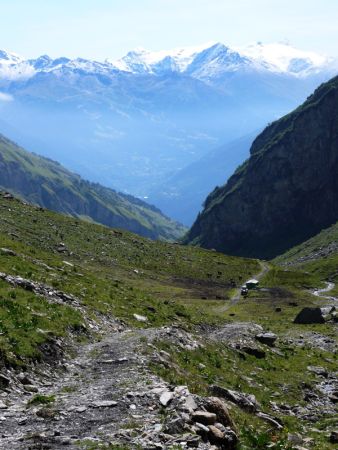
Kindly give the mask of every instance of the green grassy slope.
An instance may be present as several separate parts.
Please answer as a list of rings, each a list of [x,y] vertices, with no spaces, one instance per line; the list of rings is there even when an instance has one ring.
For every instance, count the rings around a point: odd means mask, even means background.
[[[28,201],[53,210],[107,225],[123,228],[153,239],[176,239],[183,234],[185,228],[166,217],[156,208],[131,196],[125,195],[99,185],[87,182],[77,175],[67,170],[55,162],[28,152],[19,147],[4,137],[0,135],[0,187],[18,195]]]
[[[183,323],[190,326],[201,321],[216,321],[217,317],[208,317],[208,311],[199,309],[203,306],[202,297],[216,301],[216,297],[227,298],[231,290],[231,279],[239,284],[260,269],[257,261],[231,257],[197,248],[187,247],[146,239],[125,231],[115,230],[71,218],[25,204],[18,200],[5,200],[0,197],[0,246],[13,250],[18,256],[9,256],[0,252],[0,272],[16,275],[44,283],[80,298],[87,310],[94,316],[100,313],[115,316],[129,324],[137,326],[141,325],[132,317],[134,313],[145,315],[149,318],[148,326],[170,323]],[[13,296],[25,307],[33,294],[27,299],[12,294],[13,289],[1,283],[3,310],[7,308],[9,299]],[[16,344],[6,334],[0,337],[0,350],[8,348],[20,354]],[[64,323],[60,315],[60,331],[75,323],[80,319],[76,316],[69,316],[69,323]],[[27,340],[35,327],[27,326]],[[65,252],[58,251],[61,241],[65,246]]]

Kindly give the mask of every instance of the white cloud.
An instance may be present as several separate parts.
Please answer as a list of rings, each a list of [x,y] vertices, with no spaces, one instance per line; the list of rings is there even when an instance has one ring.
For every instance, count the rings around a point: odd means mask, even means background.
[[[0,102],[10,102],[14,100],[13,96],[10,95],[5,93],[0,92]]]

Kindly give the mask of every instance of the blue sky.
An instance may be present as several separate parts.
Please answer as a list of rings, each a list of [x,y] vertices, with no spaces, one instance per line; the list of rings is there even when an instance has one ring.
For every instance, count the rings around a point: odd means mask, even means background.
[[[128,50],[139,47],[157,50],[190,45],[197,45],[212,41],[219,41],[229,45],[243,45],[254,41],[275,42],[288,40],[291,44],[305,50],[312,50],[338,57],[338,0],[332,0],[0,0],[0,48],[16,52],[28,57],[34,57],[46,53],[54,57],[63,55],[71,57],[81,56],[101,60],[107,58],[117,58],[125,54]]]

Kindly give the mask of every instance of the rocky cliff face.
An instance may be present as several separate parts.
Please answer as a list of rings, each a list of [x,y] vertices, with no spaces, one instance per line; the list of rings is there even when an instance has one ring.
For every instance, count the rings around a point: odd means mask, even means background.
[[[7,190],[30,202],[52,210],[73,216],[79,217],[109,226],[122,228],[153,239],[176,239],[185,231],[182,226],[164,216],[158,209],[142,201],[131,196],[125,195],[99,185],[87,182],[77,175],[70,172],[57,163],[50,160],[25,151],[4,137],[0,135],[0,189]]]
[[[322,229],[336,222],[338,217],[338,76],[318,88],[310,98],[300,107],[290,114],[268,126],[256,139],[252,145],[250,158],[235,172],[226,185],[213,191],[206,200],[204,209],[187,235],[186,241],[232,254],[266,258],[275,256],[316,234]]]

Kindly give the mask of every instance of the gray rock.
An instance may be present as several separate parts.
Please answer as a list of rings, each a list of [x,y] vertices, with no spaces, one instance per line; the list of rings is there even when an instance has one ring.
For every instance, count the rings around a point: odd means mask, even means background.
[[[259,410],[259,405],[254,395],[242,393],[215,385],[211,385],[209,389],[211,393],[217,396],[225,398],[236,404],[243,409],[251,412],[255,412]]]
[[[182,406],[184,410],[189,411],[194,411],[197,409],[197,405],[193,397],[194,396],[189,395],[186,399]]]
[[[36,386],[28,384],[29,385],[24,385],[24,387],[25,391],[33,393],[37,393],[38,392],[38,388]]]
[[[332,431],[329,439],[331,443],[338,443],[338,431]]]
[[[0,254],[7,256],[16,256],[16,253],[13,251],[9,249],[5,248],[0,248]]]
[[[33,381],[25,374],[24,373],[20,373],[18,376],[19,381],[24,385],[33,385]]]
[[[171,435],[180,434],[184,432],[185,426],[185,422],[183,418],[181,417],[177,417],[167,422],[164,428],[164,432]]]
[[[236,450],[238,443],[238,438],[235,432],[230,428],[226,428],[223,430],[211,425],[209,428],[208,438],[211,444],[215,445],[219,448],[230,450]]]
[[[147,322],[148,320],[146,316],[139,315],[137,314],[133,314],[133,316],[137,321],[142,322]]]
[[[160,397],[160,403],[164,406],[166,407],[172,400],[174,396],[173,392],[167,391],[163,393],[162,393]]]
[[[288,436],[287,438],[289,443],[296,445],[301,445],[303,443],[303,439],[301,435],[297,433],[293,434],[288,434]]]
[[[273,333],[269,332],[265,333],[260,333],[255,336],[256,339],[260,342],[269,346],[273,346],[275,342],[277,339],[277,335]]]
[[[318,366],[308,366],[307,369],[308,371],[320,376],[324,376],[322,377],[326,378],[328,377],[328,373],[326,369],[322,367]]]
[[[0,374],[0,389],[3,389],[8,387],[11,382],[10,378],[9,378],[2,374]]]
[[[266,354],[266,353],[263,349],[257,348],[259,347],[248,345],[244,345],[246,346],[241,346],[240,349],[244,352],[252,356],[254,356],[258,359],[262,359],[265,358]]]
[[[95,401],[97,402],[93,402],[93,404],[91,406],[95,408],[106,407],[114,407],[118,405],[119,404],[115,401]]]
[[[209,428],[203,424],[202,424],[198,422],[196,422],[195,425],[196,426],[198,430],[202,431],[203,433],[207,433],[209,432]]]
[[[4,402],[0,400],[0,409],[7,409],[8,407]]]
[[[274,427],[278,429],[282,429],[283,427],[282,422],[281,424],[280,420],[265,413],[259,412],[256,415],[267,422],[274,426]]]

